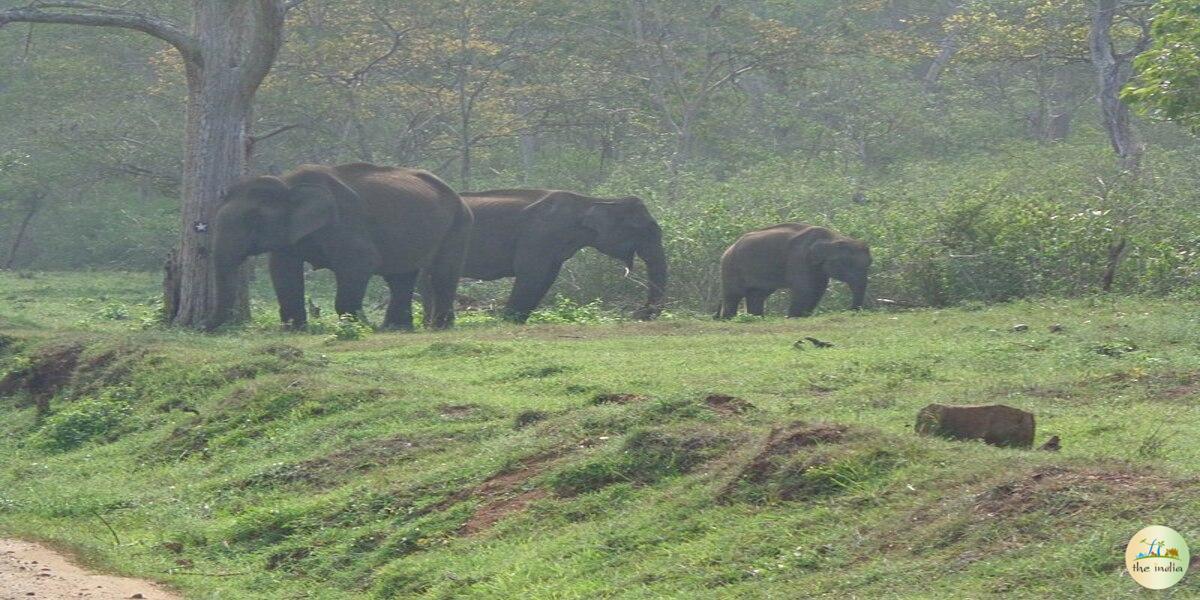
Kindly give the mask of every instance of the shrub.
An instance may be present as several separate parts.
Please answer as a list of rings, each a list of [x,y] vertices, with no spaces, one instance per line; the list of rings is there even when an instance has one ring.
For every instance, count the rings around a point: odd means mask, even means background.
[[[596,323],[614,320],[603,312],[601,300],[595,299],[585,304],[581,304],[569,298],[562,296],[556,296],[554,302],[549,306],[536,311],[529,318],[529,323]]]
[[[132,407],[123,394],[123,390],[116,389],[96,398],[87,398],[76,401],[50,416],[45,421],[36,438],[39,445],[48,450],[67,451],[93,440],[111,441],[130,417],[132,413]]]
[[[330,342],[341,341],[355,341],[364,339],[373,332],[368,325],[360,321],[352,314],[339,315],[338,320],[329,327],[330,335],[326,340]]]

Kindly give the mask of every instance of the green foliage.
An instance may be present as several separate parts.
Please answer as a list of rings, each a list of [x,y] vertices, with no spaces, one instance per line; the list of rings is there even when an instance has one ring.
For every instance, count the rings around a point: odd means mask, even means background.
[[[309,333],[328,334],[327,342],[349,341],[356,341],[364,339],[372,333],[371,327],[352,314],[339,315],[336,319],[310,321],[308,329]]]
[[[601,301],[597,299],[581,304],[569,298],[562,296],[555,296],[550,305],[533,312],[528,319],[528,323],[599,323],[612,320],[611,316],[605,314]]]
[[[1155,5],[1156,14],[1152,23],[1153,45],[1134,60],[1136,75],[1123,92],[1123,98],[1137,105],[1149,116],[1178,122],[1194,130],[1200,130],[1200,3],[1193,0],[1159,0]]]
[[[126,425],[132,414],[132,406],[124,390],[117,389],[108,391],[99,397],[91,397],[74,401],[45,419],[43,424],[35,439],[39,446],[50,451],[68,451],[91,441],[110,441]]]
[[[96,316],[103,319],[118,321],[128,320],[130,317],[130,312],[127,306],[119,302],[109,302],[96,312]]]

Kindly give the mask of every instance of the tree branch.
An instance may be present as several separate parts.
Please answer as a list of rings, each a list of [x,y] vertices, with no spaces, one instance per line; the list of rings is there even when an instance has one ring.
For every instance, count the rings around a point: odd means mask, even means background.
[[[0,27],[13,22],[60,24],[121,28],[139,31],[169,43],[179,51],[186,61],[197,64],[202,62],[197,41],[175,24],[165,19],[141,13],[105,7],[83,2],[58,1],[54,2],[33,3],[29,7],[0,10]],[[72,12],[46,11],[42,8],[68,9]]]
[[[252,0],[250,11],[255,22],[253,37],[245,65],[245,78],[242,82],[252,87],[245,92],[252,95],[270,70],[282,45],[285,14],[288,9],[287,3],[277,0]]]
[[[279,127],[267,133],[260,135],[254,135],[248,137],[255,142],[260,142],[294,129],[301,127],[301,124],[291,124]]]

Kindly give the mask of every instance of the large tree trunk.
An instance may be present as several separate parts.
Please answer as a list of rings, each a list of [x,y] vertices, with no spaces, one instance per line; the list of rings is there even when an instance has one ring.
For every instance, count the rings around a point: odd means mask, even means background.
[[[181,240],[178,255],[181,287],[179,295],[180,302],[173,320],[176,324],[196,328],[206,327],[215,314],[216,284],[212,266],[212,223],[221,198],[225,191],[245,169],[245,122],[248,107],[229,86],[236,83],[198,69],[196,73],[189,73],[189,95],[187,115],[187,147],[185,151]]]
[[[181,239],[176,256],[180,285],[173,323],[180,326],[201,329],[209,327],[217,317],[217,288],[212,252],[213,244],[212,223],[224,192],[246,171],[247,123],[254,95],[278,51],[282,24],[282,9],[270,1],[243,2],[236,0],[193,0],[195,7],[193,33],[198,43],[201,62],[190,61],[187,66],[188,89]],[[247,266],[238,281],[231,317],[235,320],[248,317]]]

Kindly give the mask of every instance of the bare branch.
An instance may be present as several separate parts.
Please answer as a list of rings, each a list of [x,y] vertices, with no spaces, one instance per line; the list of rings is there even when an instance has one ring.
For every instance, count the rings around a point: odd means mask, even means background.
[[[291,130],[302,126],[299,124],[291,124],[279,127],[267,133],[260,135],[250,136],[250,139],[254,142],[261,142]]]
[[[0,27],[13,22],[60,24],[121,28],[139,31],[165,41],[175,47],[188,62],[200,64],[201,59],[197,41],[181,28],[168,20],[146,14],[101,6],[89,3],[60,1],[51,3],[36,3],[24,8],[13,8],[0,11]],[[71,12],[46,11],[42,8],[53,8],[64,9]]]
[[[270,70],[282,44],[286,5],[278,0],[253,0],[250,11],[256,23],[254,36],[247,54],[244,82],[253,88],[245,91],[251,96]]]

